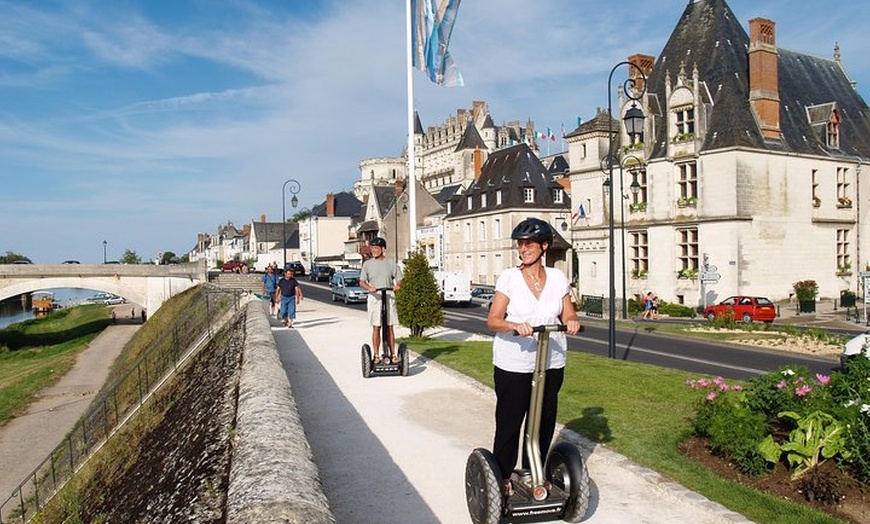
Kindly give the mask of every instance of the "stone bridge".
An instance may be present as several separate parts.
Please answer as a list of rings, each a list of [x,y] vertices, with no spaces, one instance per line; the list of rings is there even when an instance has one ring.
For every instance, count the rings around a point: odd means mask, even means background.
[[[75,288],[90,289],[116,294],[145,308],[152,315],[171,297],[209,279],[205,260],[195,263],[172,265],[81,264],[10,264],[0,265],[0,300],[36,291],[54,288]]]

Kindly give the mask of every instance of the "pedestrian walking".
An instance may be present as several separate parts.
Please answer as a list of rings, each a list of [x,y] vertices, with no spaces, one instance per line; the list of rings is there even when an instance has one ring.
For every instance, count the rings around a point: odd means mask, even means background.
[[[303,300],[303,295],[301,287],[295,278],[293,269],[289,268],[285,270],[284,276],[279,280],[276,286],[275,296],[280,305],[278,314],[284,326],[289,328],[293,328],[293,323],[296,318],[296,313],[297,305]]]

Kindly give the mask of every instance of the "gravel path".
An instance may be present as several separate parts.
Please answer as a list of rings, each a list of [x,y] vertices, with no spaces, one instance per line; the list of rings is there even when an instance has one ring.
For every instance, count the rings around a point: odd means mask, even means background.
[[[112,363],[141,324],[113,324],[98,335],[80,355],[72,369],[55,385],[40,391],[26,413],[11,420],[0,431],[0,503],[8,497],[17,487],[61,442],[77,421],[82,416],[105,381]]]

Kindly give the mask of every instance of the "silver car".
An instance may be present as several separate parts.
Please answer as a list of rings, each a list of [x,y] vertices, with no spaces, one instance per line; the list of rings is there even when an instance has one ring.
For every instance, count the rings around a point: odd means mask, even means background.
[[[368,294],[364,289],[359,286],[360,274],[359,270],[336,271],[330,279],[330,284],[332,301],[342,300],[344,304],[366,302]]]

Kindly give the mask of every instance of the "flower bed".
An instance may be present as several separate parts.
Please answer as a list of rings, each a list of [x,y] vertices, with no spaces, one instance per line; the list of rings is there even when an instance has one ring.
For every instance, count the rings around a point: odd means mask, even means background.
[[[787,471],[796,490],[804,499],[826,505],[836,505],[844,500],[844,483],[832,480],[832,467],[856,483],[866,487],[870,481],[870,360],[863,356],[850,361],[844,370],[827,375],[810,373],[808,369],[792,366],[753,379],[745,385],[730,384],[721,378],[689,380],[686,384],[700,394],[692,423],[696,436],[703,439],[711,453],[728,461],[742,474],[755,477],[783,469]]]

